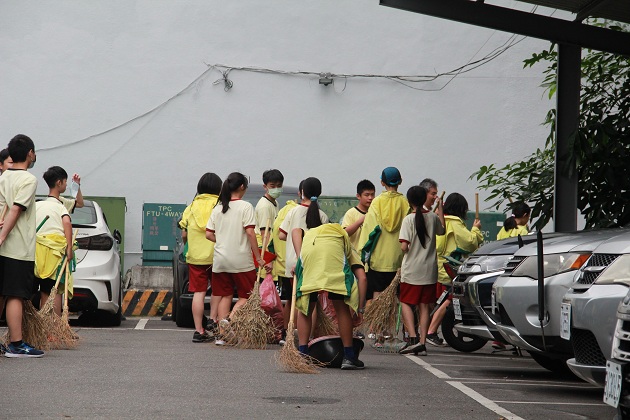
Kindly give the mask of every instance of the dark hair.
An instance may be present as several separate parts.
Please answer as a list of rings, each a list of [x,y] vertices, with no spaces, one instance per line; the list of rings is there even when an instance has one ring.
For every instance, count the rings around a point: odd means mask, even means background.
[[[226,179],[223,183],[220,193],[219,199],[222,205],[222,213],[226,213],[229,209],[229,204],[231,200],[231,194],[243,185],[246,189],[248,185],[248,179],[242,174],[237,172],[232,172]]]
[[[4,163],[4,161],[11,157],[7,148],[0,150],[0,163]]]
[[[208,172],[203,175],[200,179],[197,186],[197,194],[213,194],[217,195],[220,194],[222,185],[222,180],[217,174]]]
[[[58,166],[53,166],[48,168],[46,172],[42,175],[45,181],[49,188],[55,187],[57,181],[62,181],[68,178],[67,172],[62,168]]]
[[[462,195],[458,193],[451,193],[447,198],[444,203],[444,213],[449,215],[456,216],[465,221],[467,214],[468,208],[468,204],[466,199]]]
[[[431,188],[435,188],[437,191],[438,186],[437,182],[434,180],[430,178],[425,178],[420,182],[419,186],[423,188],[428,191]]]
[[[34,151],[35,147],[33,141],[27,136],[22,134],[18,134],[9,142],[8,147],[8,151],[14,162],[14,163],[18,163],[25,162],[27,157],[30,150]]]
[[[529,214],[531,210],[529,206],[525,203],[521,201],[517,201],[511,205],[512,215],[505,220],[503,225],[505,230],[508,231],[517,228],[517,223],[515,219],[523,217],[527,214]]]
[[[423,206],[426,201],[427,193],[425,188],[418,186],[412,186],[407,192],[407,199],[409,204],[416,207],[416,211],[414,221],[418,238],[423,248],[426,248],[425,244],[425,240],[429,237],[427,231],[423,214]]]
[[[306,215],[306,225],[308,229],[314,228],[322,225],[321,219],[319,213],[319,206],[316,199],[321,195],[322,189],[321,183],[319,179],[310,176],[303,181],[302,186],[303,195],[311,199],[311,203],[308,208]]]
[[[276,169],[272,169],[264,172],[262,177],[263,183],[264,184],[266,184],[270,182],[279,183],[283,183],[284,181],[284,177],[282,173],[278,170]]]
[[[364,179],[357,184],[357,194],[361,195],[364,191],[375,191],[375,187],[373,183],[370,181],[366,179]]]

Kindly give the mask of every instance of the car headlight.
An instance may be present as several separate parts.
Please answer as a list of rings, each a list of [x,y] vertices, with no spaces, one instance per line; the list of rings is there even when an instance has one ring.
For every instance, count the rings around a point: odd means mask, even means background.
[[[545,278],[561,273],[579,269],[587,260],[590,256],[590,253],[564,253],[560,254],[549,254],[543,256],[544,274]],[[538,270],[537,255],[527,257],[512,273],[511,276],[525,277],[529,277],[535,280],[538,280]]]
[[[614,262],[603,271],[594,283],[597,284],[624,284],[630,286],[630,254],[625,254],[616,259]]]
[[[458,272],[459,274],[463,274],[486,273],[496,271],[503,270],[511,257],[511,255],[497,255],[493,256],[488,256],[482,257],[470,262],[468,261],[459,267]]]

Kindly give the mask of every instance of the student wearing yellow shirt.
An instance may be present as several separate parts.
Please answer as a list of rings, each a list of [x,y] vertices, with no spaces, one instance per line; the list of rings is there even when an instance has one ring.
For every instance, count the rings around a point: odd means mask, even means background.
[[[346,212],[343,218],[341,226],[344,228],[350,239],[351,243],[355,250],[360,249],[360,238],[365,216],[375,196],[375,186],[370,180],[361,180],[357,186],[357,194],[356,196],[359,201],[357,205]]]
[[[445,234],[437,236],[436,243],[437,256],[438,280],[436,292],[436,298],[440,296],[452,282],[444,267],[447,256],[461,261],[468,255],[476,250],[483,241],[483,236],[481,232],[481,223],[479,219],[474,220],[472,229],[468,230],[464,222],[468,211],[468,202],[460,193],[451,193],[444,202]],[[446,299],[434,314],[428,329],[427,340],[430,344],[438,346],[444,345],[442,339],[438,336],[437,331],[451,302],[450,298]]]
[[[529,232],[527,225],[530,217],[531,209],[527,204],[521,201],[513,203],[512,210],[512,215],[504,221],[504,225],[497,235],[497,240],[505,239],[511,237],[515,237],[519,235],[527,235]]]
[[[266,229],[270,229],[279,212],[278,205],[276,200],[283,192],[282,188],[284,179],[283,173],[276,169],[272,169],[264,172],[262,177],[265,193],[258,202],[255,208],[256,225],[255,230],[259,247],[261,246]],[[270,226],[265,225],[270,222]]]
[[[203,326],[204,302],[209,283],[211,279],[214,254],[214,243],[206,239],[206,227],[212,211],[217,204],[222,183],[220,177],[213,173],[206,173],[200,179],[197,186],[197,193],[191,204],[186,207],[179,225],[182,230],[182,240],[188,244],[186,259],[189,269],[189,292],[193,292],[192,311],[195,328],[192,341],[196,343],[210,341],[212,337]],[[218,298],[211,296],[211,311],[208,323],[207,330],[212,331],[217,322],[218,304]]]
[[[368,285],[367,292],[367,299],[376,298],[391,282],[394,278],[403,258],[403,253],[399,244],[399,234],[403,219],[408,215],[410,208],[406,197],[397,190],[402,181],[402,177],[396,167],[388,167],[383,170],[381,176],[381,184],[386,190],[373,200],[366,215],[360,237],[360,248],[364,248],[371,234],[378,226],[381,231],[380,235],[366,265],[368,265],[367,278]]]

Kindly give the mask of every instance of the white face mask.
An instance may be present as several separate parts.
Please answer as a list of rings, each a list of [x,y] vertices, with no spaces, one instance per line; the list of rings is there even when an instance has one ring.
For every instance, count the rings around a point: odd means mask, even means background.
[[[279,197],[282,194],[283,190],[282,188],[272,188],[268,189],[268,195],[275,199]]]

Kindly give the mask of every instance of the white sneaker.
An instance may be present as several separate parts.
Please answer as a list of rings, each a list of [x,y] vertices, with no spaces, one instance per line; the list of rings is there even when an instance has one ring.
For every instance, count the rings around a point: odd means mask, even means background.
[[[215,339],[215,344],[218,346],[223,346],[227,343],[222,339],[217,339],[216,341]]]

